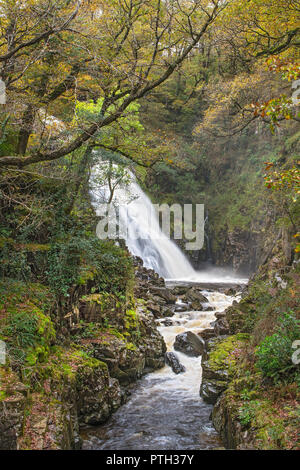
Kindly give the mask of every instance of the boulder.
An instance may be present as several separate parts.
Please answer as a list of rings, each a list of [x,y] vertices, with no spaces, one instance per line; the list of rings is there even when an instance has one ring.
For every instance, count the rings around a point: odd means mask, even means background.
[[[160,322],[163,325],[167,327],[173,326],[174,323],[173,320],[172,320],[168,318]]]
[[[174,345],[174,349],[183,353],[189,356],[196,357],[201,356],[205,350],[205,341],[200,337],[190,331],[187,331],[176,336]]]
[[[204,311],[208,311],[206,312],[210,311],[214,311],[214,308],[210,305],[202,305],[202,310]]]
[[[155,318],[161,318],[161,306],[155,303],[150,300],[150,301],[147,302],[147,306],[148,310],[152,313]]]
[[[185,303],[179,303],[175,305],[175,312],[184,312],[189,310],[190,308],[189,304]]]
[[[168,352],[165,354],[165,358],[166,364],[170,366],[175,374],[177,374],[182,373],[186,371],[185,367],[181,364],[176,354],[172,352]]]
[[[191,288],[187,286],[175,286],[177,287],[173,287],[171,290],[174,295],[179,296],[186,294],[186,292]]]
[[[200,303],[201,302],[206,303],[210,302],[208,300],[197,288],[193,287],[186,292],[185,296],[184,296],[187,301],[192,302],[196,301]]]
[[[229,334],[229,325],[226,319],[227,318],[220,318],[215,322],[214,329],[215,335],[218,336]]]
[[[175,307],[169,308],[171,307],[162,307],[161,310],[161,316],[164,317],[170,317],[174,316],[174,312],[175,313],[173,309]]]
[[[212,328],[207,328],[205,329],[199,333],[198,334],[202,339],[207,340],[213,338],[215,335],[214,329]]]
[[[158,297],[163,299],[167,304],[173,304],[176,302],[177,298],[172,292],[171,290],[165,287],[151,287],[150,289],[153,294]]]

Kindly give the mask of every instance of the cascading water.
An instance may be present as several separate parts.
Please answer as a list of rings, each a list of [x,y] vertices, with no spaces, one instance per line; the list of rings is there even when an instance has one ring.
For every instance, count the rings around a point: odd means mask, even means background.
[[[128,172],[129,181],[124,185],[117,186],[114,191],[114,203],[119,209],[119,216],[121,220],[126,227],[125,241],[129,250],[134,256],[138,256],[143,260],[144,266],[155,271],[167,280],[186,281],[193,283],[208,283],[229,282],[246,283],[248,279],[237,279],[233,274],[227,270],[210,266],[206,266],[205,271],[199,272],[195,270],[178,246],[164,234],[160,227],[158,217],[154,207],[149,198],[141,189],[132,173]],[[101,187],[91,184],[91,191],[92,199],[95,209],[101,203],[106,202],[110,199],[109,188],[107,184]],[[100,164],[94,167],[92,183],[102,171],[102,165]],[[126,211],[128,206],[130,206],[130,212]]]
[[[154,270],[166,279],[188,279],[192,277],[196,274],[192,266],[179,248],[161,230],[155,209],[149,198],[142,190],[135,180],[134,176],[131,174],[130,182],[124,187],[117,187],[114,194],[114,202],[119,208],[120,217],[127,227],[127,232],[125,240],[127,247],[132,254],[141,258],[144,262],[144,266]],[[103,201],[103,195],[108,194],[108,188],[101,192],[101,198],[98,193],[93,189],[92,193],[96,208],[98,203]],[[95,169],[95,173],[101,171],[101,165]],[[130,211],[125,210],[128,205],[130,205]]]
[[[221,444],[210,420],[211,406],[207,404],[199,397],[202,370],[200,357],[190,357],[176,351],[177,356],[187,371],[176,376],[168,365],[148,375],[139,382],[131,395],[130,400],[117,411],[106,424],[99,427],[87,429],[82,435],[84,442],[83,449],[113,450],[130,450],[134,449],[145,450],[194,450],[218,448]],[[218,292],[203,291],[214,311],[200,311],[178,312],[171,318],[173,326],[164,326],[163,322],[159,322],[159,329],[165,340],[168,351],[174,351],[173,346],[176,335],[188,331],[198,333],[209,326],[215,318],[214,312],[222,310],[231,305],[233,298]]]

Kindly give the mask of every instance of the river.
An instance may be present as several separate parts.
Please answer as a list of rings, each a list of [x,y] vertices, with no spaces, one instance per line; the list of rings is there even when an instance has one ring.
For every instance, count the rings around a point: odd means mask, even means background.
[[[222,446],[210,420],[212,407],[204,402],[199,394],[201,379],[201,358],[189,357],[182,353],[176,352],[180,362],[186,367],[186,372],[176,375],[168,365],[163,368],[142,378],[133,389],[132,393],[127,403],[116,412],[105,425],[86,429],[83,434],[84,443],[83,449],[105,450],[188,450],[213,449]],[[232,304],[234,297],[230,297],[220,292],[203,290],[202,292],[208,299],[213,311],[200,311],[178,312],[171,318],[173,326],[165,326],[159,321],[159,329],[164,338],[169,352],[173,350],[173,345],[176,335],[189,330],[197,333],[208,327],[215,319],[214,312],[223,310]]]

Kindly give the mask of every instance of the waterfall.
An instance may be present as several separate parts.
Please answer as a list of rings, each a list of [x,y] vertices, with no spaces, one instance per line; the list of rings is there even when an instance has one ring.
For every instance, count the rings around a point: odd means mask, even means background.
[[[127,171],[124,180],[124,184],[120,183],[113,189],[113,203],[119,210],[119,219],[127,228],[124,239],[129,250],[133,255],[141,258],[145,267],[152,269],[167,280],[184,281],[203,283],[212,282],[216,283],[223,282],[233,282],[246,283],[248,279],[237,279],[231,270],[224,268],[218,268],[211,265],[206,266],[204,271],[200,272],[195,270],[178,246],[164,234],[160,227],[158,216],[151,201],[137,183],[135,177],[131,172]],[[107,203],[111,198],[111,191],[105,177],[103,179],[103,163],[94,166],[91,179],[91,191],[92,201],[97,213],[97,206],[101,203]],[[100,185],[95,183],[99,175],[102,181]],[[125,210],[130,205],[130,211]],[[148,224],[151,219],[151,225]]]
[[[149,198],[142,190],[136,182],[133,180],[128,189],[130,193],[136,195],[136,199],[130,203],[132,207],[134,215],[129,217],[128,224],[128,235],[125,241],[130,252],[134,255],[142,258],[145,266],[154,270],[167,279],[187,279],[192,277],[195,273],[193,268],[178,246],[163,233],[160,227],[158,217],[154,208]],[[152,222],[150,232],[148,222],[150,219]],[[134,236],[138,229],[140,237]],[[121,217],[123,215],[121,210]]]
[[[143,261],[145,267],[155,270],[160,275],[166,279],[190,279],[196,274],[192,266],[178,246],[165,235],[161,229],[159,224],[159,220],[154,207],[149,198],[142,190],[136,181],[134,176],[130,173],[130,180],[124,185],[119,185],[114,192],[114,205],[119,207],[119,216],[121,220],[127,227],[127,232],[125,238],[125,242],[130,252],[135,256],[140,257]],[[92,201],[97,211],[97,204],[109,201],[109,190],[106,185],[96,189],[92,184]],[[94,167],[94,180],[101,170],[101,164]],[[130,205],[129,214],[125,208]],[[148,225],[151,220],[151,226]]]

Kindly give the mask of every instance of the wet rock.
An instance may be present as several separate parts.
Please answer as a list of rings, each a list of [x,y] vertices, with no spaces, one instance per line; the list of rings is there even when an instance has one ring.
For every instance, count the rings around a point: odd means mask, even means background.
[[[206,343],[206,352],[202,360],[202,381],[200,389],[200,394],[205,401],[211,404],[215,404],[218,398],[228,387],[229,383],[235,372],[235,368],[236,360],[232,354],[232,352],[241,347],[247,339],[247,335],[237,335],[235,336],[223,336],[210,339]]]
[[[174,316],[175,312],[175,307],[172,308],[168,307],[162,307],[161,310],[161,316],[164,317],[170,317]]]
[[[152,314],[153,314],[155,318],[161,318],[161,306],[151,301],[148,301],[147,303],[147,307]]]
[[[215,370],[211,365],[208,360],[202,361],[202,381],[200,389],[200,395],[207,403],[211,404],[215,404],[218,398],[221,394],[228,386],[228,372],[223,369]]]
[[[186,292],[191,288],[187,286],[175,286],[177,287],[173,287],[171,290],[174,295],[179,296],[186,294]]]
[[[202,338],[191,332],[187,331],[176,336],[174,345],[174,349],[183,353],[189,356],[196,357],[201,356],[205,349],[205,342]]]
[[[200,302],[196,301],[193,301],[190,305],[190,309],[194,311],[203,311],[203,306]]]
[[[225,290],[224,293],[225,295],[230,296],[235,296],[236,294],[236,288],[235,290],[232,286],[231,288]]]
[[[214,331],[216,336],[225,335],[229,334],[229,325],[226,319],[227,318],[219,318],[215,323],[214,327]]]
[[[202,339],[207,340],[213,338],[215,335],[214,329],[212,328],[206,328],[206,329],[202,331],[199,333],[198,334]]]
[[[173,326],[174,322],[170,319],[166,319],[160,322],[160,323],[165,326],[168,327]]]
[[[197,288],[193,287],[186,292],[185,296],[184,296],[187,301],[191,302],[195,302],[195,301],[203,303],[207,303],[209,302],[208,300]]]
[[[202,311],[208,311],[206,312],[210,311],[214,311],[214,308],[212,306],[208,305],[202,305]]]
[[[224,390],[226,390],[227,384],[228,386],[227,382],[214,380],[209,380],[211,381],[205,381],[201,384],[200,393],[201,396],[206,403],[211,404],[215,404],[217,400]]]
[[[190,309],[190,305],[186,303],[179,303],[175,305],[175,312],[184,312],[189,310]]]
[[[165,287],[151,287],[151,293],[152,293],[156,296],[163,299],[167,304],[173,304],[176,302],[177,298],[172,292],[171,290]]]
[[[170,366],[175,374],[177,374],[182,373],[186,371],[185,367],[181,364],[176,354],[172,352],[167,352],[165,355],[166,364]]]
[[[192,310],[203,310],[203,303],[208,303],[208,299],[197,289],[193,287],[187,290],[187,291],[181,298],[183,301],[189,303]]]
[[[215,316],[217,320],[222,318],[226,317],[226,313],[225,311],[223,312],[217,312],[216,311]]]
[[[147,310],[142,304],[138,304],[137,313],[138,313],[140,336],[138,343],[139,350],[142,352],[145,358],[145,368],[143,373],[153,371],[160,368],[164,367],[165,363],[165,359],[164,356],[167,349],[163,338],[159,331],[157,330],[157,326],[153,315],[149,314]]]

